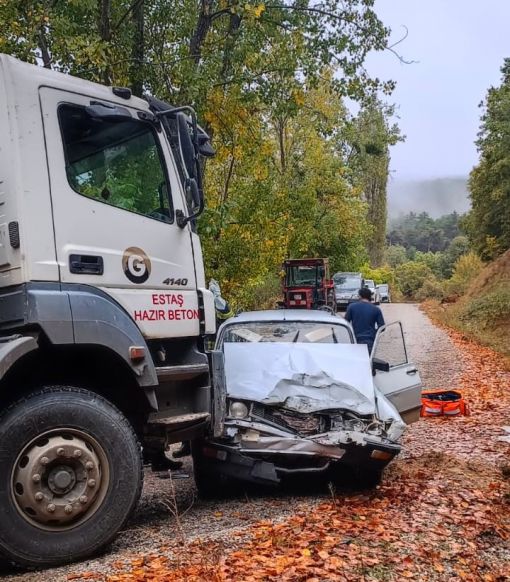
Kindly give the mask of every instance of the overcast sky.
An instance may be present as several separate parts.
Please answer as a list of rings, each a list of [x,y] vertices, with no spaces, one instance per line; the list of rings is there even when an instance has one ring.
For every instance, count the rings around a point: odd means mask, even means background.
[[[499,83],[501,66],[505,57],[510,56],[510,0],[391,0],[375,0],[375,10],[382,21],[392,29],[392,41],[399,39],[404,32],[402,25],[407,25],[409,32],[407,39],[396,48],[408,60],[419,61],[408,65],[402,64],[388,51],[371,56],[367,67],[373,76],[397,80],[397,87],[390,100],[399,106],[399,124],[407,139],[393,148],[391,165],[394,179],[415,178],[430,178],[467,175],[478,159],[474,143],[478,129],[480,112],[478,104],[483,99],[488,87]]]

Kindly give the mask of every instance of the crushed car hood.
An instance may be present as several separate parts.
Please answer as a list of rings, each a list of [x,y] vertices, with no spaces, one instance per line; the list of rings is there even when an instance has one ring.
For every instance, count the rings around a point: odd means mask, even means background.
[[[400,419],[398,412],[381,393],[374,388],[370,361],[366,345],[345,344],[262,343],[224,343],[226,388],[229,397],[253,401],[268,405],[277,406],[303,413],[308,413],[336,409],[347,409],[362,415],[376,414],[381,419]]]

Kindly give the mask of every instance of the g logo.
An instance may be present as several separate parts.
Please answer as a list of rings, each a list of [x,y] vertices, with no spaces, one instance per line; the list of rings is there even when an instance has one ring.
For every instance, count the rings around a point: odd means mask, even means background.
[[[143,250],[137,247],[130,247],[125,250],[122,260],[122,266],[125,276],[132,282],[138,284],[144,283],[149,278],[151,271],[151,262],[149,258]]]

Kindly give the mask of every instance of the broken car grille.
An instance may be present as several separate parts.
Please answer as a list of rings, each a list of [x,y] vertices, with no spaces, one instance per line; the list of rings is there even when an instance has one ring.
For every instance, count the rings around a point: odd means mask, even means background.
[[[259,404],[254,403],[252,409],[252,414],[289,430],[301,436],[310,436],[323,432],[321,418],[310,414],[305,414],[293,413],[279,409],[274,410]]]

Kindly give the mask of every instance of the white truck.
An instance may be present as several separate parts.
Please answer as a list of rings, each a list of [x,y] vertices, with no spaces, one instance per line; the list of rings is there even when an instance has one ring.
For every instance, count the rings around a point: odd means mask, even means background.
[[[211,153],[206,134],[197,126],[195,114],[188,108],[172,108],[159,100],[134,98],[128,89],[106,87],[0,56],[0,555],[23,566],[48,566],[86,557],[110,541],[126,521],[139,499],[143,482],[142,446],[160,446],[201,436],[210,422],[212,406],[211,364],[204,350],[204,337],[215,332],[214,301],[206,286],[200,241],[195,231],[195,219],[204,208],[198,155]]]

